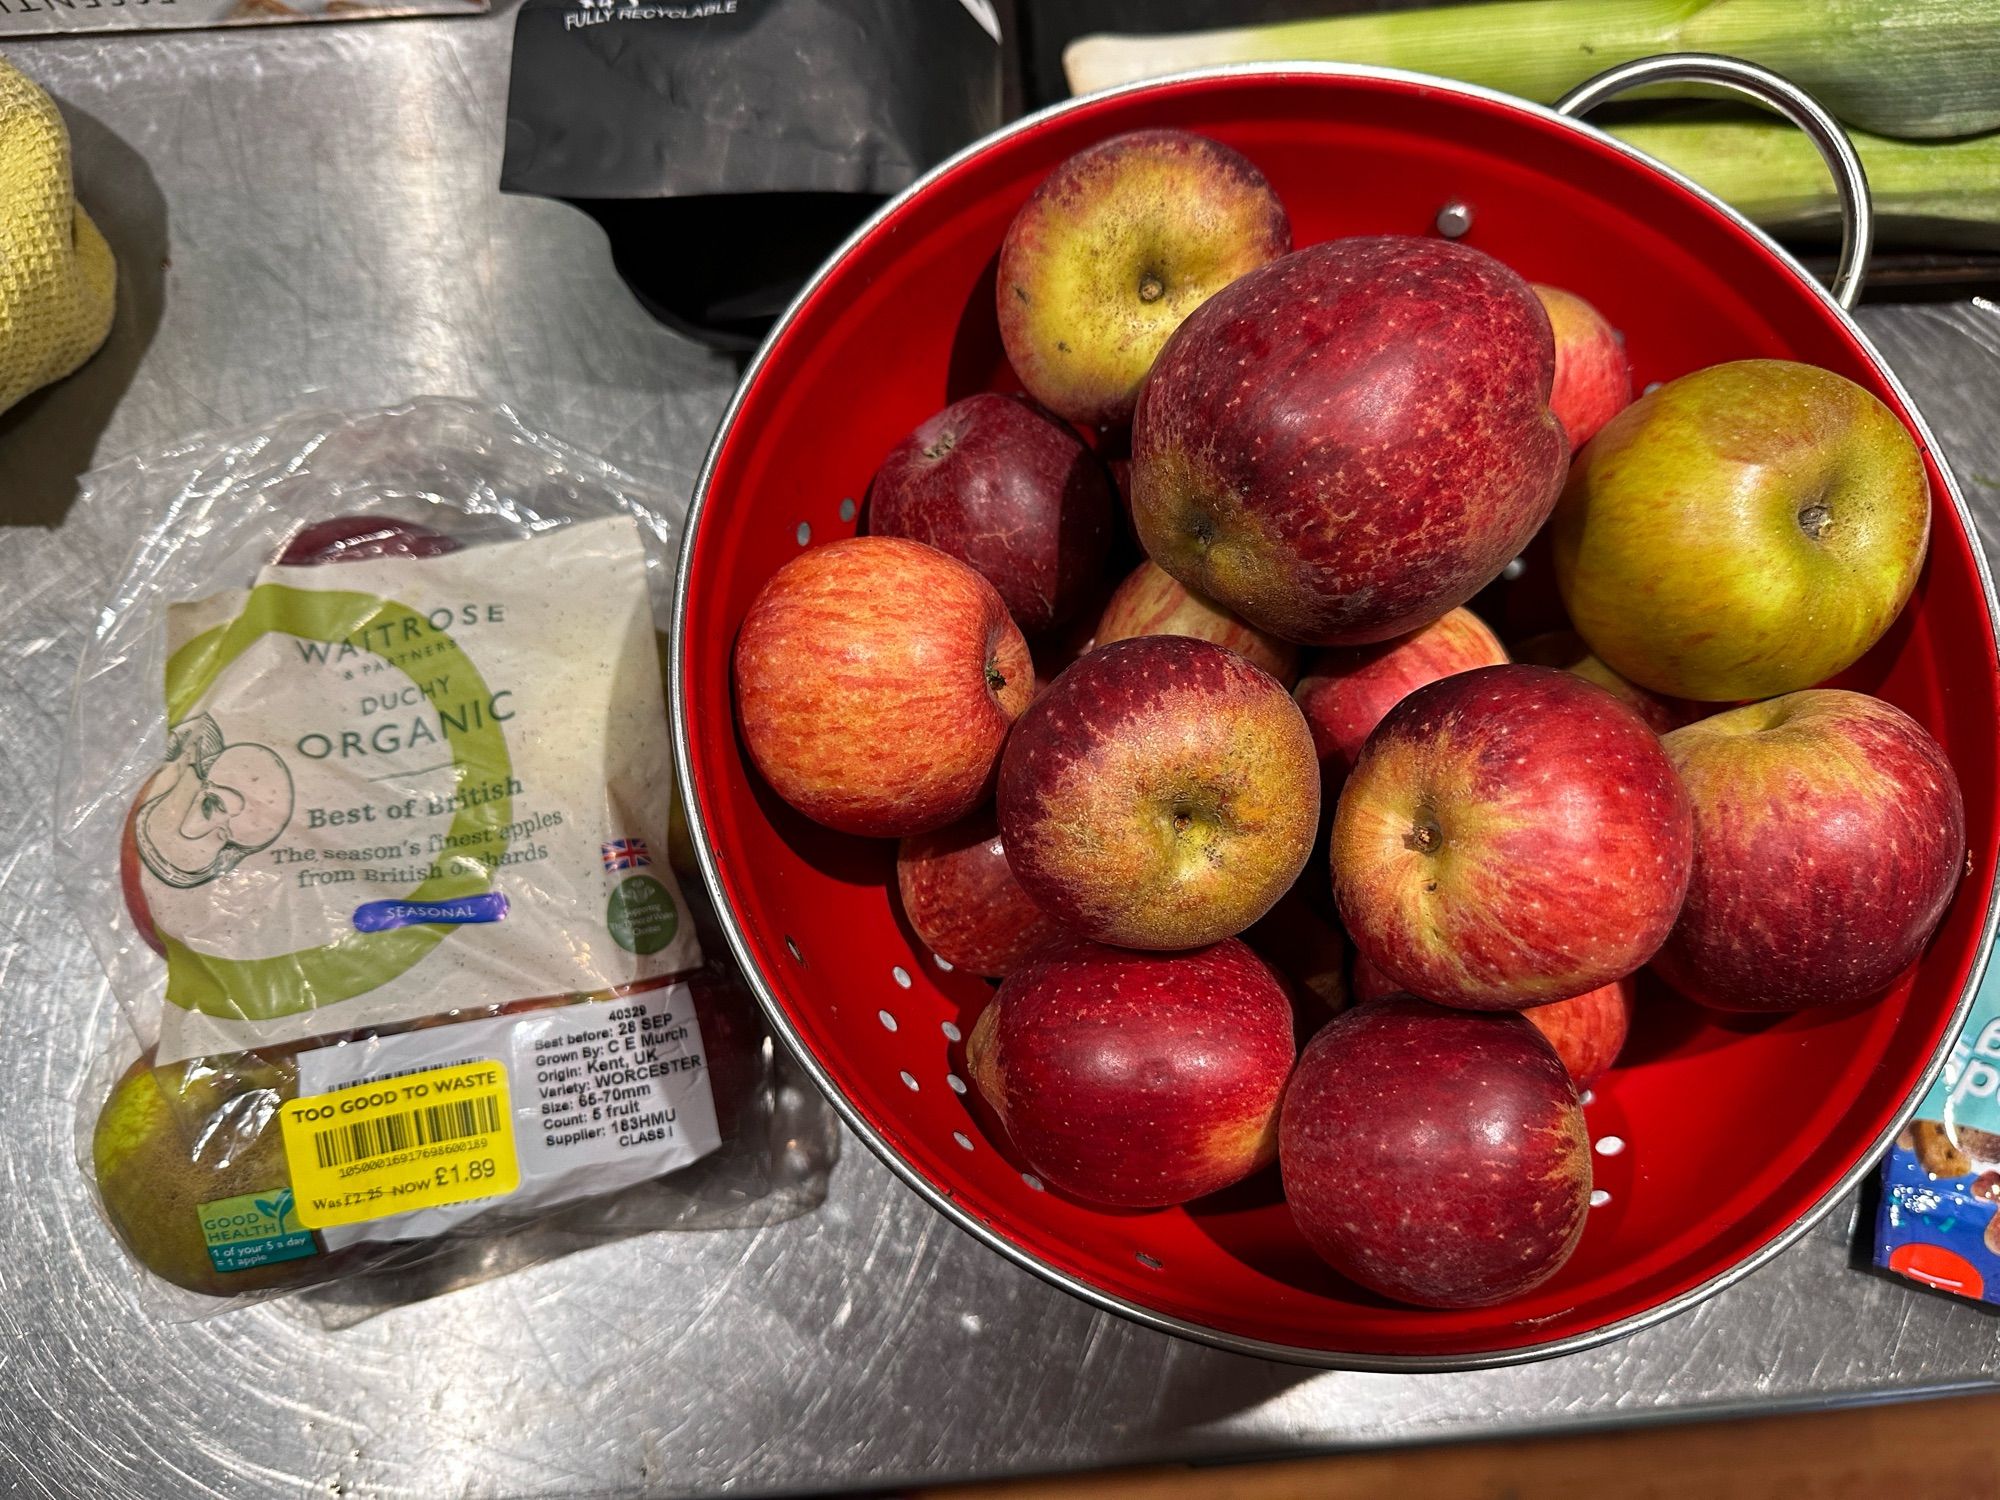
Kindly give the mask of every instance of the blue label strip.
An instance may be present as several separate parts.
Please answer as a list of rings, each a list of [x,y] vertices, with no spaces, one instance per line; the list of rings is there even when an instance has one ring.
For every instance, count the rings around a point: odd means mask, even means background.
[[[508,904],[504,894],[492,893],[449,901],[425,902],[386,900],[368,902],[355,909],[352,918],[353,927],[359,932],[374,932],[414,925],[447,924],[456,925],[497,922],[507,914]]]

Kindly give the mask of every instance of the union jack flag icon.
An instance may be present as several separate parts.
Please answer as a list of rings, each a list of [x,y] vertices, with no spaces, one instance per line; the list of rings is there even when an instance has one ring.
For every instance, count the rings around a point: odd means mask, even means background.
[[[645,842],[636,838],[615,840],[603,843],[601,847],[603,867],[607,870],[619,870],[651,866],[652,862]]]

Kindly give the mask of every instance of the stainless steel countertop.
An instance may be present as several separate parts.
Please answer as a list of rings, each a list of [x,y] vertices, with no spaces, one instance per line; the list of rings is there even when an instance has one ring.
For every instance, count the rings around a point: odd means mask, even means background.
[[[73,506],[73,476],[91,461],[317,401],[372,406],[427,392],[509,400],[531,421],[609,457],[659,462],[688,484],[734,379],[734,366],[655,326],[617,281],[597,227],[568,207],[496,193],[512,15],[491,18],[28,42],[6,52],[63,100],[77,143],[82,193],[122,257],[122,310],[110,347],[80,376],[1,419],[0,593],[0,1073],[0,1492],[226,1496],[762,1492],[1131,1462],[1275,1453],[1889,1397],[1989,1385],[2000,1370],[2000,1325],[1982,1311],[1853,1268],[1849,1214],[1839,1214],[1770,1266],[1686,1316],[1611,1347],[1526,1368],[1431,1378],[1319,1374],[1206,1351],[1092,1312],[952,1230],[852,1142],[822,1211],[769,1230],[627,1239],[329,1332],[295,1303],[277,1302],[179,1327],[151,1321],[127,1299],[135,1274],[99,1223],[76,1164],[74,1085],[81,1061],[116,1022],[104,981],[48,870],[53,753],[82,636],[125,546],[126,521]],[[2000,310],[1872,308],[1862,318],[1926,409],[1994,543],[2000,521]]]

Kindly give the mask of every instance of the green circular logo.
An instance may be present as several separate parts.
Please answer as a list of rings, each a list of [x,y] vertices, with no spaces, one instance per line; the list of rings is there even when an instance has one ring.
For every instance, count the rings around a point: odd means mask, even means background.
[[[671,896],[661,883],[649,876],[638,875],[627,878],[612,892],[607,904],[606,923],[613,940],[626,950],[640,954],[650,954],[660,951],[674,938],[678,928],[678,912]]]

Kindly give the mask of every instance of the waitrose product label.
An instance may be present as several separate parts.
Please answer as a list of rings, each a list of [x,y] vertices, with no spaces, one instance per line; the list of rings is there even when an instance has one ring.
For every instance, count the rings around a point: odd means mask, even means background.
[[[701,954],[664,856],[672,776],[659,663],[639,533],[628,518],[564,526],[544,536],[431,556],[264,569],[253,587],[170,608],[164,683],[170,730],[162,764],[138,794],[128,824],[127,863],[167,949],[168,975],[159,1060],[280,1045],[542,997],[600,992],[693,969]]]

